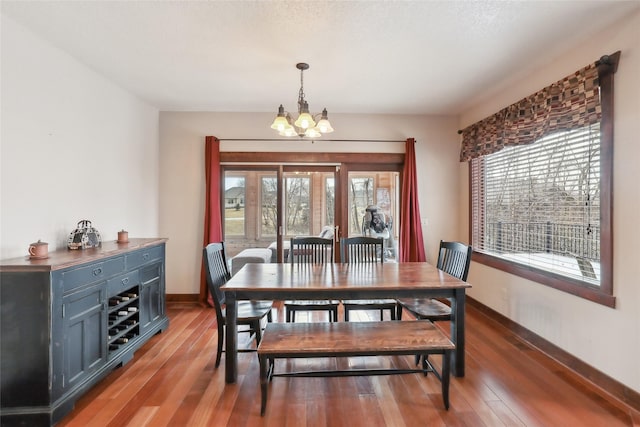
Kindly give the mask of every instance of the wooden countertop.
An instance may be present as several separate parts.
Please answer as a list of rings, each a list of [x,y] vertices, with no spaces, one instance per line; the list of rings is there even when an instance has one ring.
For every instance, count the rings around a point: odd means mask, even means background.
[[[28,254],[22,257],[0,260],[0,272],[41,271],[52,271],[70,267],[75,265],[97,261],[101,259],[143,248],[157,245],[166,242],[168,238],[131,238],[128,243],[119,243],[115,241],[102,242],[101,247],[79,250],[72,250],[65,248],[49,252],[48,258],[44,259],[31,259]]]

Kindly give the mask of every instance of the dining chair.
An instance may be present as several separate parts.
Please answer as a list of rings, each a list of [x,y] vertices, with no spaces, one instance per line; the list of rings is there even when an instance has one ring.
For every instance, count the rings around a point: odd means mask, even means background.
[[[334,243],[333,239],[317,237],[295,237],[290,240],[289,260],[293,265],[308,266],[315,264],[328,264],[334,261],[333,245]],[[333,300],[287,300],[284,305],[285,307],[286,322],[295,322],[296,314],[299,311],[327,311],[329,315],[329,322],[337,322],[339,301]]]
[[[341,261],[344,263],[354,264],[371,263],[384,263],[384,238],[358,236],[341,239],[340,243],[341,253]],[[379,299],[375,300],[342,300],[344,311],[344,320],[349,322],[349,312],[355,310],[378,310],[380,313],[380,321],[384,320],[384,311],[389,309],[391,321],[396,319],[397,303],[396,299]]]
[[[447,242],[440,240],[439,253],[437,263],[437,268],[463,281],[466,281],[469,270],[472,252],[472,246],[457,242]],[[421,320],[440,321],[451,320],[451,310],[450,306],[436,299],[430,298],[398,298],[397,317],[401,321],[403,308],[405,309],[416,318]]]
[[[228,269],[223,242],[208,244],[203,251],[203,257],[205,264],[206,278],[209,292],[212,297],[216,313],[218,336],[217,351],[215,367],[219,367],[225,337],[224,333],[226,321],[225,294],[220,288],[230,279],[231,275]],[[268,322],[272,322],[272,302],[266,301],[237,301],[237,326],[247,326],[249,329],[238,330],[239,333],[250,333],[252,338],[255,334],[256,346],[260,343],[262,332],[261,322],[266,317]],[[246,349],[237,351],[248,351],[255,352],[255,349]]]
[[[447,242],[440,240],[439,253],[437,263],[437,268],[465,282],[468,275],[472,253],[472,246],[457,242]],[[450,304],[445,304],[437,299],[429,298],[403,298],[397,300],[397,319],[401,321],[403,308],[418,320],[427,320],[433,322],[451,320],[451,309]],[[429,364],[428,357],[424,355],[423,362],[425,369]],[[415,357],[416,364],[420,364],[420,355]]]

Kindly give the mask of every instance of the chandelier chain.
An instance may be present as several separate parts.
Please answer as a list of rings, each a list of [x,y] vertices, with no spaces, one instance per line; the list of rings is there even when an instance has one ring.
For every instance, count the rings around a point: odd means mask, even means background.
[[[301,74],[300,78],[301,86],[299,91],[298,106],[298,113],[300,113],[303,109],[305,98],[304,88],[303,77],[304,69],[299,70]]]

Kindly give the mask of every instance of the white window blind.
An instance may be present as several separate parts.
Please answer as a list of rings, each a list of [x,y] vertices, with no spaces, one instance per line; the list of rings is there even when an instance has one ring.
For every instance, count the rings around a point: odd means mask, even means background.
[[[589,286],[600,286],[600,127],[598,123],[588,127],[572,131],[553,134],[528,145],[505,148],[495,153],[471,160],[472,222],[472,243],[474,250],[530,267],[579,280]]]

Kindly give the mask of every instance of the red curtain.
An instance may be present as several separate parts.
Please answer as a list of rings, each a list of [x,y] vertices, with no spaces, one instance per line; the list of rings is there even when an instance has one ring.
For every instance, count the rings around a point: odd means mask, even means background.
[[[205,205],[204,232],[203,248],[208,244],[214,242],[221,242],[223,237],[222,233],[221,210],[220,202],[221,198],[221,185],[220,180],[221,176],[220,159],[220,143],[219,139],[213,136],[207,136],[205,142],[205,181],[206,187],[205,196],[206,200]],[[201,303],[213,306],[213,301],[208,293],[203,260],[201,271],[201,278],[199,300]]]
[[[400,213],[401,219],[400,225],[399,248],[399,262],[422,262],[426,261],[424,246],[418,197],[415,155],[415,140],[412,138],[408,138],[405,144],[405,159],[402,180]]]

